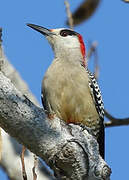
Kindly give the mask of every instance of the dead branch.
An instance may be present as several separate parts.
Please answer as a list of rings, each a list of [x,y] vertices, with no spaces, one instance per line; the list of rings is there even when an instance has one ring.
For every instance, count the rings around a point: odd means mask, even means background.
[[[25,146],[22,146],[21,159],[22,168],[22,172],[23,180],[27,180],[27,175],[25,167],[24,156],[25,150],[26,150]]]
[[[110,121],[109,122],[105,122],[105,127],[109,127],[118,126],[125,125],[129,125],[129,118],[116,118],[114,117],[105,110],[105,115]]]
[[[71,29],[75,28],[74,27],[73,22],[72,14],[70,10],[70,5],[68,1],[66,0],[64,2],[66,7],[66,11],[68,19],[68,23]]]
[[[33,180],[37,180],[36,167],[38,164],[38,159],[36,155],[34,155],[34,167],[32,168],[33,174]]]
[[[22,145],[19,144],[15,139],[10,136],[2,129],[2,137],[3,141],[2,148],[2,159],[0,164],[1,166],[5,171],[9,177],[10,180],[23,180],[22,175],[22,171],[20,158],[20,154]],[[32,170],[34,162],[33,153],[31,153],[28,149],[25,154],[25,163],[27,176],[28,180],[32,180],[33,179],[33,175]],[[36,171],[38,175],[38,180],[53,180],[52,175],[50,175],[50,172],[47,167],[43,166],[44,165],[40,163],[40,167],[36,167]],[[47,172],[46,174],[46,170],[47,168]]]
[[[80,126],[71,124],[72,125],[67,125],[63,122],[57,118],[52,119],[54,120],[49,120],[46,115],[42,109],[34,105],[29,99],[16,89],[9,79],[7,79],[1,72],[0,75],[0,126],[12,136],[14,137],[22,144],[35,154],[45,160],[45,162],[54,170],[56,178],[63,179],[74,179],[78,180],[83,178],[88,179],[90,178],[95,179],[99,178],[102,179],[109,179],[110,173],[111,173],[110,169],[105,162],[100,156],[97,141],[89,134],[87,130],[82,131],[82,129]]]
[[[92,42],[88,51],[87,56],[87,60],[89,60],[92,55],[95,51],[97,46],[98,46],[98,44],[95,40],[94,42]]]
[[[94,57],[94,74],[96,79],[98,79],[99,75],[99,68],[98,59],[98,55],[97,48],[98,44],[95,40],[91,45],[87,55],[87,60],[88,62],[91,57],[93,53]]]
[[[84,0],[80,5],[75,11],[75,12],[72,13],[74,27],[76,25],[78,25],[88,19],[93,15],[101,1],[99,0]],[[68,21],[67,24],[69,23]]]
[[[7,136],[9,135],[2,130],[2,135],[3,143],[1,139],[0,140],[0,149],[2,149],[2,159],[0,163],[0,164],[4,169],[8,175],[10,179],[17,180],[21,180],[22,178],[21,168],[20,163],[20,154],[22,147],[19,143],[14,140],[14,138]],[[0,69],[6,77],[8,77],[15,86],[18,89],[24,94],[31,99],[32,103],[33,102],[37,105],[39,105],[38,102],[34,96],[30,91],[27,85],[13,66],[7,59],[4,53],[2,46],[2,42],[1,38],[2,32],[2,28],[0,28],[1,29],[0,34]],[[40,164],[40,170],[38,166],[36,169],[36,170],[38,174],[38,178],[39,180],[42,179],[47,180],[54,179],[49,171],[49,170],[46,170],[46,166],[43,167],[42,168]],[[27,173],[28,177],[28,180],[33,178],[32,177],[31,166],[33,166],[33,156],[31,152],[27,151],[27,157],[25,154],[26,168]],[[2,148],[1,145],[1,141],[2,143]],[[14,162],[16,163],[11,163]]]

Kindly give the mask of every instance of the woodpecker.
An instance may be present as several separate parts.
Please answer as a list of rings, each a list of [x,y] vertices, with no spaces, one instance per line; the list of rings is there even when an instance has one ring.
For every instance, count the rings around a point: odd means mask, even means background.
[[[46,72],[42,82],[42,103],[45,109],[48,113],[50,118],[56,116],[68,123],[81,124],[91,129],[92,134],[96,139],[99,145],[100,155],[104,158],[104,108],[101,93],[97,82],[94,76],[88,69],[86,59],[85,57],[86,55],[84,42],[82,36],[78,33],[70,29],[61,28],[57,29],[48,29],[41,26],[36,25],[32,24],[27,24],[28,26],[44,35],[52,47],[55,57],[50,66]]]

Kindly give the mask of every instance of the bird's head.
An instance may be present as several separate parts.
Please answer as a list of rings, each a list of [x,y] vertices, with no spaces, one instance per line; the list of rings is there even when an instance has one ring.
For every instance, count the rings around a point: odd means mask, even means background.
[[[69,56],[69,57],[74,59],[75,58],[77,59],[81,58],[83,66],[85,66],[85,47],[84,42],[82,36],[78,33],[70,29],[61,28],[57,29],[48,29],[41,26],[36,25],[32,24],[26,24],[30,27],[37,31],[46,36],[47,39],[51,45],[54,51],[56,57],[64,57]],[[74,55],[75,57],[73,57]]]

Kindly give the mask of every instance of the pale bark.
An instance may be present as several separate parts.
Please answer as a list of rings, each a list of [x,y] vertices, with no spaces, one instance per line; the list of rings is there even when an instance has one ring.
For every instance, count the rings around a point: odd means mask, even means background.
[[[21,146],[15,139],[11,137],[6,133],[2,129],[2,140],[3,138],[2,147],[2,158],[1,163],[0,163],[11,180],[23,180],[22,175],[22,170],[20,157],[19,153],[21,152]],[[32,153],[29,151],[28,150],[26,154],[25,152],[25,164],[27,175],[28,180],[32,180],[33,178],[32,169],[34,165],[34,160],[33,153]],[[36,180],[50,180],[50,178],[44,173],[39,170],[41,169],[37,167],[36,170],[37,176],[38,174],[38,179]]]
[[[21,172],[23,172],[22,171],[20,159],[21,148],[22,146],[6,133],[2,130],[2,148],[1,146],[1,135],[0,138],[0,150],[2,149],[2,159],[0,162],[0,164],[5,170],[10,179],[17,180],[23,180]],[[5,76],[8,77],[15,86],[18,89],[24,94],[31,99],[31,101],[35,103],[37,105],[39,105],[38,102],[34,96],[30,91],[27,85],[13,66],[7,59],[4,53],[3,49],[1,45],[1,40],[0,43],[0,71],[2,71]],[[33,162],[34,160],[33,155],[29,150],[26,157],[25,155],[25,164],[28,177],[28,180],[31,180],[32,178],[32,167],[34,163]],[[38,180],[42,179],[47,180],[52,178],[52,176],[48,169],[40,163],[40,167],[39,165],[36,169],[38,176]]]
[[[46,115],[42,109],[36,106],[25,96],[19,91],[15,87],[10,80],[5,77],[1,72],[0,75],[0,124],[2,128],[12,136],[16,138],[20,143],[25,145],[27,148],[38,156],[45,160],[45,161],[54,171],[56,176],[60,179],[87,179],[92,177],[92,179],[96,179],[100,176],[101,179],[108,179],[110,175],[110,170],[104,160],[100,157],[98,149],[98,145],[95,139],[89,134],[87,130],[82,131],[81,127],[77,125],[67,125],[57,118],[49,120]]]

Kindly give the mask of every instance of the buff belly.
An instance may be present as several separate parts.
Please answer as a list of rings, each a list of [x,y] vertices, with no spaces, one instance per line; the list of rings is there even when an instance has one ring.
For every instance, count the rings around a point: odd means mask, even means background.
[[[68,123],[77,123],[75,124],[81,123],[89,127],[93,127],[94,126],[99,128],[99,116],[97,112],[94,104],[92,95],[90,91],[89,82],[88,76],[84,68],[80,66],[78,67],[75,66],[73,71],[66,71],[70,68],[70,64],[66,67],[62,66],[60,64],[55,66],[60,68],[60,72],[63,74],[59,74],[57,69],[53,68],[55,67],[51,65],[45,75],[43,82],[43,94],[45,101],[46,110],[50,113],[56,114],[58,117]],[[51,72],[53,73],[48,73]],[[69,72],[71,73],[66,73]]]

